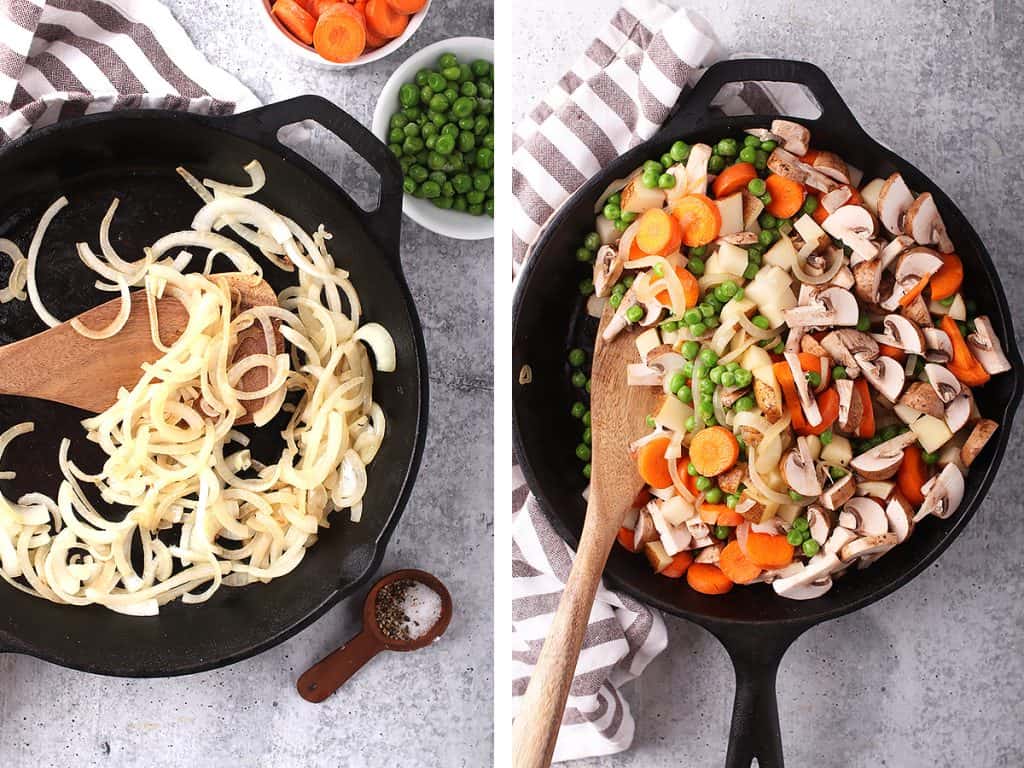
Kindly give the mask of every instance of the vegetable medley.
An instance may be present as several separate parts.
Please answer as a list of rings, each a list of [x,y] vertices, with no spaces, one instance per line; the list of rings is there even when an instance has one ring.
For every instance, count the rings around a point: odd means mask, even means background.
[[[931,193],[911,191],[899,173],[869,180],[834,152],[812,148],[810,132],[798,123],[776,119],[769,129],[753,129],[710,146],[676,141],[667,153],[611,185],[598,202],[596,225],[575,254],[593,270],[580,284],[591,315],[599,318],[608,302],[615,310],[603,333],[607,341],[624,331],[633,331],[641,362],[628,366],[629,385],[660,387],[664,393],[657,412],[646,416],[650,432],[630,446],[645,484],[618,535],[622,547],[646,555],[655,571],[709,595],[727,593],[734,585],[768,581],[779,595],[799,600],[819,597],[852,564],[865,568],[905,540],[926,516],[952,516],[963,499],[966,473],[998,426],[978,411],[974,389],[1011,367],[991,324],[962,293],[963,269]],[[590,477],[587,354],[576,348],[568,353],[573,386],[582,391],[571,412],[584,423],[577,455]]]

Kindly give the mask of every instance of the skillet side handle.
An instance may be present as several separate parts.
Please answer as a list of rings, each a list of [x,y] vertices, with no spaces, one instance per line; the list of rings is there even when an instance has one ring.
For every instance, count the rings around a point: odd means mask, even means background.
[[[736,681],[736,690],[725,768],[749,768],[756,756],[760,768],[784,768],[784,762],[776,693],[777,670],[785,652],[806,627],[776,630],[774,634],[744,631],[719,637],[729,654],[734,666]]]
[[[711,103],[724,86],[735,83],[752,82],[768,82],[793,83],[805,86],[819,103],[822,113],[817,120],[800,120],[811,125],[821,122],[843,126],[860,133],[864,133],[852,113],[827,75],[818,67],[808,62],[778,59],[734,59],[716,63],[707,70],[692,90],[682,95],[675,111],[666,122],[663,130],[676,134],[699,129],[711,121],[719,119],[711,113]]]
[[[342,140],[371,165],[380,177],[380,189],[377,208],[371,212],[366,212],[343,191],[345,198],[356,213],[367,221],[369,229],[388,257],[400,269],[400,239],[402,219],[403,187],[403,174],[396,158],[374,134],[346,112],[328,100],[314,95],[304,95],[238,114],[220,118],[232,131],[266,145],[289,149],[278,140],[278,132],[282,127],[306,120],[314,120]]]

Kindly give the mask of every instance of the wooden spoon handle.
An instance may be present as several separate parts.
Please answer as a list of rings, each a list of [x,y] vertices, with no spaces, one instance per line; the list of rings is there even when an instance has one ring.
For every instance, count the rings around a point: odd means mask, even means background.
[[[550,765],[565,707],[592,607],[604,567],[617,532],[614,522],[588,510],[576,557],[564,590],[550,630],[544,644],[513,728],[514,768],[546,768]]]
[[[385,647],[378,639],[364,630],[347,643],[327,656],[304,673],[297,682],[298,692],[304,699],[313,703],[321,703],[352,677],[357,671]]]

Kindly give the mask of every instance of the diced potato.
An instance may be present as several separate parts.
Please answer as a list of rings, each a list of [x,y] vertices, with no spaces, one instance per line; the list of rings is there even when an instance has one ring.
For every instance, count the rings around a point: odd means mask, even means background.
[[[661,344],[661,342],[657,328],[650,328],[637,336],[635,341],[641,360],[645,360],[648,353],[653,349]]]
[[[685,432],[685,421],[694,414],[691,406],[684,403],[672,394],[664,395],[659,412],[654,416],[656,424],[675,432]]]
[[[877,205],[880,192],[886,180],[879,178],[874,178],[860,189],[860,195],[866,208],[871,212],[871,214],[877,217]]]
[[[736,245],[729,243],[722,243],[715,254],[718,258],[720,272],[737,275],[741,276],[747,267],[748,260],[747,251]],[[711,273],[710,267],[707,272]]]
[[[649,209],[662,207],[665,202],[665,191],[659,188],[649,189],[643,185],[641,180],[638,176],[630,182],[621,192],[621,210],[639,214]]]
[[[790,238],[782,235],[763,256],[763,263],[776,266],[786,270],[792,270],[797,258],[797,253]]]
[[[852,458],[852,446],[849,440],[845,437],[838,435],[833,435],[832,442],[822,448],[820,457],[822,461],[843,466],[847,466]]]
[[[719,236],[725,236],[743,231],[743,207],[742,196],[739,191],[715,202],[721,215],[722,222]]]
[[[662,504],[660,508],[661,515],[666,522],[673,526],[679,526],[694,515],[694,508],[689,504],[680,496],[673,496]]]
[[[952,433],[944,421],[928,414],[924,414],[910,425],[910,429],[914,432],[924,450],[932,453],[937,451],[952,437]]]
[[[914,409],[902,404],[897,403],[893,408],[894,413],[906,424],[910,425],[923,415],[923,412]]]
[[[663,545],[658,541],[646,543],[644,549],[646,556],[654,570],[659,573],[669,566],[672,562],[672,558],[667,553]]]
[[[756,344],[747,348],[741,357],[740,365],[747,370],[753,371],[759,368],[767,367],[770,373],[772,362],[770,356],[766,350]],[[774,380],[773,374],[771,379]]]

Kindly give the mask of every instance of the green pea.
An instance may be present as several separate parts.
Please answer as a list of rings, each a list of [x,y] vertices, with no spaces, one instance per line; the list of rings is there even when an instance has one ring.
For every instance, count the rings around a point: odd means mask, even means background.
[[[858,331],[865,332],[869,331],[871,324],[870,318],[867,314],[861,313],[859,316],[858,321],[856,327]]]
[[[685,142],[680,140],[673,143],[669,151],[669,153],[673,161],[678,162],[684,162],[688,157],[691,150],[690,146]]]
[[[733,410],[737,412],[742,412],[752,410],[755,405],[754,398],[745,395],[736,401],[733,406]]]
[[[664,173],[657,178],[657,186],[662,189],[671,189],[675,187],[677,181],[675,175],[668,173]]]
[[[672,394],[677,394],[683,387],[685,383],[685,380],[681,372],[677,372],[670,378],[669,387]]]
[[[579,290],[582,295],[587,296],[594,292],[593,280],[588,277],[582,280],[579,284]],[[469,199],[472,205],[472,199],[468,194],[466,199]]]
[[[720,173],[725,167],[725,159],[718,155],[713,155],[708,162],[708,170],[712,173]]]
[[[787,541],[793,546],[799,546],[803,543],[804,536],[802,533],[794,528],[789,530],[787,534]]]
[[[750,146],[744,146],[739,152],[739,161],[753,164],[756,159],[756,150]]]
[[[699,337],[704,335],[707,331],[707,325],[703,322],[699,322],[689,326],[688,331],[695,337]]]
[[[644,312],[642,307],[638,305],[632,305],[626,311],[626,318],[631,323],[635,323],[642,319]]]
[[[641,181],[644,187],[649,189],[653,189],[658,187],[659,172],[654,170],[644,170],[641,177]]]
[[[694,340],[687,340],[682,346],[681,352],[685,359],[691,361],[695,359],[699,353],[700,347],[699,343]],[[684,318],[684,322],[687,325],[694,325],[688,319],[689,313],[693,310],[688,310]]]
[[[712,484],[711,480],[707,477],[701,475],[697,475],[695,482],[696,488],[700,491],[706,491],[710,488]]]

